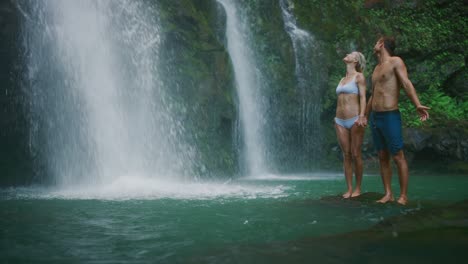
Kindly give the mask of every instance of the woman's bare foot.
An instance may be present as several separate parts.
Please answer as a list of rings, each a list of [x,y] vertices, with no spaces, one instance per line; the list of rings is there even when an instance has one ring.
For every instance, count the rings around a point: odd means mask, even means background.
[[[352,193],[353,192],[349,191],[347,192],[342,195],[343,198],[347,199],[351,197]]]
[[[359,189],[355,189],[353,193],[352,192],[351,197],[357,197],[361,195],[361,190]]]
[[[381,203],[383,204],[389,202],[393,202],[394,200],[394,198],[392,194],[387,194],[379,200],[378,199],[377,203]]]
[[[397,203],[398,203],[402,205],[406,205],[408,201],[407,196],[400,196],[398,200],[397,199]]]

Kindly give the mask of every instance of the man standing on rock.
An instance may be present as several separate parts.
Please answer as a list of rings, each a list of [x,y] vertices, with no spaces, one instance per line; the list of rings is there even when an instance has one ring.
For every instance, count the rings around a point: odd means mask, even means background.
[[[377,55],[379,63],[375,68],[372,77],[372,84],[373,90],[367,106],[367,114],[371,111],[370,117],[372,134],[375,146],[378,152],[380,167],[380,171],[386,195],[376,202],[383,203],[394,200],[391,188],[391,181],[392,173],[390,163],[390,157],[392,157],[398,169],[399,180],[401,192],[397,203],[404,205],[407,203],[408,173],[408,166],[403,151],[402,126],[400,113],[398,107],[398,101],[400,93],[400,89],[402,86],[411,101],[415,106],[422,122],[429,118],[428,107],[421,105],[413,85],[408,78],[406,67],[402,59],[393,55],[395,47],[395,42],[393,38],[385,37],[381,37],[374,46],[374,53]]]

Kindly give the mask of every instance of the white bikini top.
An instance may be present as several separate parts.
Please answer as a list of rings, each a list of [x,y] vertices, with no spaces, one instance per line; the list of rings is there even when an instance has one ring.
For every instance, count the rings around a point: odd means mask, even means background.
[[[356,79],[356,75],[352,80],[344,85],[341,85],[339,84],[336,89],[336,94],[339,95],[340,93],[351,94],[359,94],[359,90],[357,84],[355,80]],[[341,81],[340,82],[341,84]]]

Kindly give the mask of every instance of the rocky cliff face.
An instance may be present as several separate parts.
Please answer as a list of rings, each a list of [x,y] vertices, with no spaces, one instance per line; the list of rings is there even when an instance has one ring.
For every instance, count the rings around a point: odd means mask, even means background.
[[[0,183],[13,184],[23,183],[31,181],[33,176],[31,164],[32,158],[29,152],[28,145],[28,136],[27,117],[24,111],[24,98],[20,88],[21,78],[21,64],[19,63],[21,54],[19,49],[18,36],[21,30],[20,24],[21,16],[17,9],[13,1],[1,1],[0,4],[0,102],[0,168],[1,172]]]
[[[421,159],[421,157],[429,163],[433,162],[435,163],[440,162],[446,165],[448,171],[463,173],[468,173],[468,132],[466,128],[458,127],[455,126],[449,127],[427,128],[423,129],[409,128],[404,130],[404,135],[406,139],[406,144],[408,151],[413,153],[415,159]]]
[[[162,40],[162,64],[167,66],[162,69],[164,76],[171,77],[165,79],[169,87],[173,87],[173,95],[180,98],[183,106],[176,110],[176,114],[182,118],[193,142],[201,151],[200,173],[206,175],[232,175],[237,169],[237,157],[233,140],[234,125],[236,121],[235,90],[234,91],[232,69],[228,54],[223,45],[224,24],[220,18],[216,2],[183,0],[185,1],[159,1],[163,33]]]

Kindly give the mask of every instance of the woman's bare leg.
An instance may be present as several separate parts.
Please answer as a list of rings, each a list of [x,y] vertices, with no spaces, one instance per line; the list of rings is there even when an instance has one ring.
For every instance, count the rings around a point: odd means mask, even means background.
[[[343,154],[343,162],[344,172],[348,190],[343,194],[343,198],[350,198],[352,193],[352,157],[351,153],[350,134],[349,130],[339,125],[335,124],[335,127],[338,140],[340,146]]]
[[[351,128],[351,150],[352,156],[354,163],[354,167],[355,171],[354,171],[356,179],[356,186],[351,196],[354,197],[361,195],[361,186],[363,174],[363,166],[361,146],[362,146],[365,129],[356,125]]]

